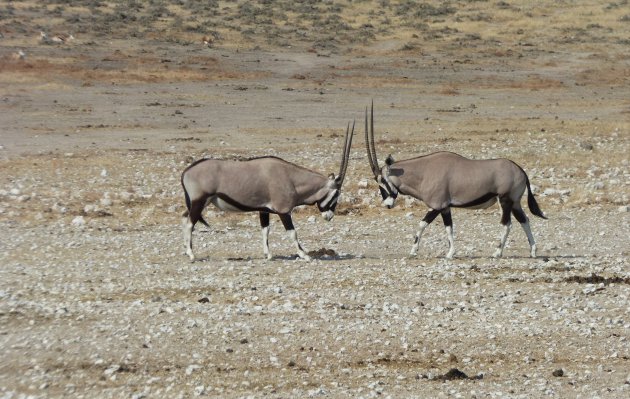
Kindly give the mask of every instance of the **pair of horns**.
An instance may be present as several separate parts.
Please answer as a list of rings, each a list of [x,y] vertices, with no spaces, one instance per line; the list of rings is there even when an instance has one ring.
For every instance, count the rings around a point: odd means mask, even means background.
[[[370,132],[368,132],[368,114],[366,106],[365,119],[365,140],[367,151],[368,158],[374,177],[378,177],[380,170],[379,170],[374,141],[374,128],[373,105],[373,100],[372,102],[370,112]]]
[[[348,124],[345,136],[345,143],[341,161],[340,170],[337,179],[340,188],[341,187],[345,178],[346,173],[348,165],[350,150],[354,132],[355,123],[353,120],[352,129],[350,132],[350,124]]]

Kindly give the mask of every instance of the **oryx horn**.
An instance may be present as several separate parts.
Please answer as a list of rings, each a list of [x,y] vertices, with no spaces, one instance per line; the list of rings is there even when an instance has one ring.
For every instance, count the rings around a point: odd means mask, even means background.
[[[367,108],[366,106],[365,121],[365,140],[367,151],[368,158],[374,177],[377,177],[379,173],[378,162],[375,149],[374,138],[374,128],[373,105],[373,100],[371,105],[370,120],[370,127],[371,132],[368,131],[368,119]]]
[[[352,130],[350,133],[350,126],[348,122],[348,124],[345,136],[345,141],[340,168],[338,176],[338,181],[340,188],[342,185],[346,174],[351,146],[354,130],[355,125],[355,121],[353,121]]]

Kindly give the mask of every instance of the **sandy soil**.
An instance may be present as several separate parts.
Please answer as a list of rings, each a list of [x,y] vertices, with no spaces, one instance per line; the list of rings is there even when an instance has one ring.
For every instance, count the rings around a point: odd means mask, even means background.
[[[472,2],[426,20],[427,27],[413,28],[390,6],[377,18],[366,10],[377,2],[333,3],[354,30],[327,48],[326,32],[315,30],[314,45],[299,31],[260,37],[219,24],[211,46],[201,43],[200,33],[169,28],[167,37],[141,32],[131,38],[86,31],[63,43],[43,43],[38,36],[44,22],[27,22],[26,16],[43,12],[28,2],[17,2],[0,30],[0,232],[0,397],[280,397],[548,397],[621,398],[630,395],[630,297],[629,243],[630,65],[628,3],[551,3],[529,10],[502,3]],[[549,221],[531,217],[540,257],[529,259],[525,234],[515,225],[503,260],[490,258],[501,232],[498,207],[483,211],[454,210],[457,257],[446,261],[446,237],[440,222],[426,229],[418,258],[406,258],[425,205],[402,197],[394,210],[382,209],[366,158],[362,126],[364,110],[374,100],[378,156],[401,159],[440,150],[454,151],[473,158],[507,157],[524,166]],[[185,210],[179,174],[197,158],[275,155],[325,174],[338,171],[344,128],[352,120],[359,122],[339,214],[328,224],[311,207],[297,208],[293,218],[305,249],[321,253],[312,262],[298,261],[278,219],[272,217],[271,261],[263,261],[257,214],[225,214],[209,207],[206,218],[213,228],[198,227],[194,237],[199,261],[190,263],[184,253],[180,215]]]

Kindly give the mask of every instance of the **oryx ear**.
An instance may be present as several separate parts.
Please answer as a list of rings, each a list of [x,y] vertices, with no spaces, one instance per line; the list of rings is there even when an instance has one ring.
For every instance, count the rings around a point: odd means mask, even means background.
[[[328,177],[328,185],[331,185],[332,183],[332,187],[337,188],[339,187],[340,181],[340,176],[335,176],[335,175],[331,173]]]
[[[390,166],[395,162],[394,159],[391,154],[389,154],[385,161],[386,165],[389,166]]]

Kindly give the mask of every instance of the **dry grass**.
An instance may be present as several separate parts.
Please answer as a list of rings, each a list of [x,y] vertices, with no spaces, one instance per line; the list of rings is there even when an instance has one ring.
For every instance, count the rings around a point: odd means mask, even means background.
[[[622,15],[630,13],[626,2],[565,2],[545,1],[530,5],[526,4],[488,1],[452,2],[429,0],[423,2],[370,0],[350,3],[338,0],[323,2],[295,2],[287,0],[260,3],[249,1],[222,1],[173,3],[164,1],[111,3],[86,0],[77,2],[50,0],[43,4],[28,0],[12,2],[4,11],[0,30],[12,39],[36,38],[40,29],[50,32],[73,32],[78,37],[94,34],[104,38],[124,38],[133,37],[164,40],[188,45],[200,42],[202,37],[210,35],[218,46],[234,48],[261,46],[287,46],[328,50],[343,49],[346,45],[359,46],[394,38],[406,41],[415,37],[419,39],[422,46],[434,46],[440,43],[453,44],[464,41],[475,46],[488,42],[500,46],[511,46],[521,42],[540,44],[548,41],[579,44],[588,43],[596,44],[604,33],[615,35],[619,41],[627,40],[628,26]],[[428,38],[437,39],[428,44]]]

